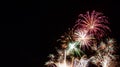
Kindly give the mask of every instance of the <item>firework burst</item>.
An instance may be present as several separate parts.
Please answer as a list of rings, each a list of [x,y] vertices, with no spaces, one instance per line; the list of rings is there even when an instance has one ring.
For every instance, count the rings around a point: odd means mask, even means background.
[[[85,53],[78,47],[79,43],[80,42],[71,42],[73,43],[69,43],[68,46],[67,51],[67,55],[71,55],[69,54],[75,55],[80,57],[82,53],[83,54]]]
[[[87,34],[87,31],[86,30],[80,31],[82,30],[76,30],[74,37],[76,42],[77,40],[80,44],[79,43],[80,47],[82,47],[86,46],[88,49],[88,46],[90,46],[93,39],[94,39],[91,35]]]
[[[80,28],[81,26],[83,30],[84,29],[88,30],[88,33],[93,35],[97,38],[99,39],[100,38],[106,35],[106,32],[110,31],[109,27],[106,25],[109,24],[107,20],[105,19],[108,19],[104,16],[103,15],[103,14],[99,12],[93,11],[90,13],[89,14],[89,10],[86,14],[80,14],[79,17],[81,19],[78,19],[77,24],[74,26]]]

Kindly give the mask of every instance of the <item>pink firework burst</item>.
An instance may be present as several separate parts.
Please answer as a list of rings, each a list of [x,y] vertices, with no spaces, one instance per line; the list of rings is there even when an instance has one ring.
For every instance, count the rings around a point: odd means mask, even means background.
[[[83,29],[89,30],[88,31],[88,33],[93,35],[99,39],[100,38],[106,35],[107,32],[110,31],[109,27],[107,25],[109,24],[107,20],[106,15],[105,17],[102,13],[94,11],[93,10],[90,14],[89,11],[85,14],[80,14],[79,17],[81,19],[78,19],[77,24],[74,26],[81,27]]]
[[[91,35],[87,34],[87,31],[85,30],[76,30],[75,33],[74,38],[76,42],[77,40],[80,44],[79,43],[80,47],[82,47],[86,46],[88,49],[88,45],[89,47],[92,41],[90,40],[94,39]]]

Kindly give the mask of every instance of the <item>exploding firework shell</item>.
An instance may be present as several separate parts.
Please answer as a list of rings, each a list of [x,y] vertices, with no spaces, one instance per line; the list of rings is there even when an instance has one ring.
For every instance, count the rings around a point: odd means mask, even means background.
[[[90,47],[93,41],[94,38],[95,40],[95,38],[91,36],[93,35],[88,34],[88,31],[86,30],[76,30],[73,38],[74,38],[75,41],[79,42],[80,49],[82,46],[84,48],[85,47],[89,48],[89,45]]]
[[[108,26],[107,25],[109,24],[107,20],[107,17],[103,15],[103,14],[99,12],[93,11],[90,13],[89,11],[85,14],[81,14],[79,15],[79,19],[77,21],[76,25],[73,27],[76,29],[84,29],[88,30],[88,33],[94,35],[94,38],[95,36],[98,40],[102,37],[107,36],[107,32],[111,31],[110,30]]]

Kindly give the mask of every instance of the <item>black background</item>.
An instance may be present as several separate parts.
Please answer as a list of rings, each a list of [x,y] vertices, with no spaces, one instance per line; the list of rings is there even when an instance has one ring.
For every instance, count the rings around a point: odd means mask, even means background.
[[[120,11],[119,9],[120,3],[118,2],[108,0],[104,1],[97,1],[88,0],[90,1],[80,0],[72,0],[66,1],[58,0],[54,1],[52,0],[46,1],[48,0],[40,1],[31,0],[33,1],[17,1],[15,5],[16,10],[15,13],[15,22],[18,22],[18,26],[17,23],[12,23],[17,25],[8,25],[8,28],[2,27],[5,28],[5,34],[4,32],[2,33],[6,36],[2,38],[8,39],[8,44],[12,44],[6,47],[2,48],[3,52],[3,56],[6,58],[3,58],[6,63],[6,61],[11,64],[9,65],[14,65],[17,67],[27,65],[30,67],[43,67],[44,64],[47,60],[47,56],[55,50],[53,49],[56,45],[55,43],[58,38],[65,32],[66,32],[68,28],[74,26],[75,23],[74,23],[77,19],[78,15],[81,13],[85,13],[85,12],[90,10],[90,11],[94,10],[98,11],[103,12],[105,16],[107,16],[110,23],[110,27],[112,31],[113,36],[119,43],[120,35],[120,30],[119,21]],[[14,61],[13,63],[11,62]]]

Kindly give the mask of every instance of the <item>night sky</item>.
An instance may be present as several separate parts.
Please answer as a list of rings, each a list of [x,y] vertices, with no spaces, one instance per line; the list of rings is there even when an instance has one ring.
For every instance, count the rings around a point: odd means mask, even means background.
[[[67,28],[72,28],[73,25],[74,27],[75,21],[76,21],[79,14],[81,13],[85,13],[90,10],[90,11],[95,10],[104,13],[105,16],[107,16],[110,23],[110,29],[111,27],[113,37],[119,41],[120,37],[120,27],[119,25],[120,21],[119,15],[120,17],[120,4],[119,2],[109,1],[97,1],[88,0],[90,1],[80,0],[74,0],[64,1],[58,0],[54,1],[52,0],[46,1],[48,0],[42,1],[37,1],[34,0],[30,1],[25,1],[24,3],[19,1],[16,5],[16,22],[24,22],[24,27],[23,29],[20,25],[19,28],[19,30],[15,29],[15,30],[23,32],[23,36],[24,35],[26,36],[21,39],[25,39],[25,43],[22,43],[22,46],[17,49],[16,53],[19,54],[15,58],[21,61],[15,63],[18,63],[23,67],[20,63],[23,63],[28,65],[30,65],[25,67],[43,67],[44,63],[47,61],[47,57],[50,53],[54,52],[54,47],[58,44],[55,44],[57,39],[69,29]]]

